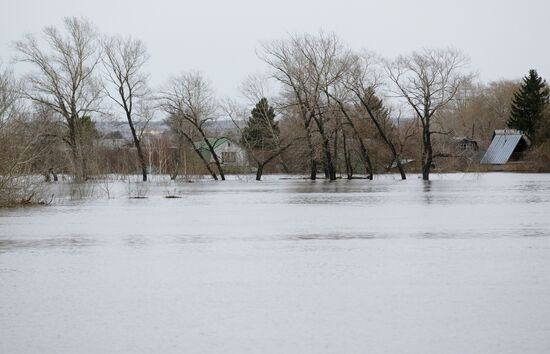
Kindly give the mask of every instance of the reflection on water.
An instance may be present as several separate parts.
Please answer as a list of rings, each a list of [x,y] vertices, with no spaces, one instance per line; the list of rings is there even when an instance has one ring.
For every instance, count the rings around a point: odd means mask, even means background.
[[[432,189],[432,181],[423,181],[425,180],[422,181],[423,185],[423,194],[424,202],[427,204],[432,204],[433,202],[433,197],[431,193]]]
[[[148,243],[147,237],[144,235],[136,234],[132,234],[124,238],[124,244],[130,247],[140,248],[146,246]]]
[[[68,237],[37,239],[19,239],[13,238],[7,239],[0,239],[0,253],[17,250],[39,250],[56,248],[66,250],[74,250],[79,248],[92,246],[96,244],[95,240],[91,238],[85,238],[77,236]]]
[[[302,240],[348,240],[359,239],[357,240],[366,239],[385,238],[389,235],[381,233],[358,233],[351,232],[347,233],[316,233],[296,235],[289,238],[291,239]]]
[[[198,235],[176,235],[171,238],[171,242],[174,244],[186,245],[187,244],[200,244],[208,242],[208,239],[205,238]]]

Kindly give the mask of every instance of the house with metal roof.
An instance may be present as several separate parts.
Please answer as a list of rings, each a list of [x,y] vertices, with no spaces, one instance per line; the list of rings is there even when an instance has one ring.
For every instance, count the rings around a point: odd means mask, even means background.
[[[518,161],[522,159],[523,153],[527,150],[531,143],[530,141],[521,131],[513,129],[504,129],[500,130],[495,130],[493,136],[491,143],[481,161],[481,164],[497,165],[501,165],[505,164],[509,161]]]
[[[208,138],[209,143],[213,148],[221,163],[227,165],[242,166],[246,166],[248,163],[246,151],[240,145],[225,137],[218,138]],[[194,143],[206,161],[213,164],[214,159],[208,147],[204,141]]]

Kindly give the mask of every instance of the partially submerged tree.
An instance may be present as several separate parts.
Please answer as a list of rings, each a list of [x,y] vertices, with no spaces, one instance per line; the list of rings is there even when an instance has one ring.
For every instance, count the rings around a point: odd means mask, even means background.
[[[337,146],[336,141],[337,135],[334,129],[339,129],[338,124],[334,121],[339,114],[332,101],[330,94],[334,87],[342,78],[349,65],[348,60],[350,52],[334,34],[321,33],[316,36],[307,34],[291,36],[288,40],[282,40],[264,44],[260,58],[271,67],[273,77],[281,83],[289,100],[288,105],[296,105],[301,115],[309,149],[310,169],[310,178],[315,180],[317,171],[317,161],[314,140],[314,134],[319,136],[321,151],[321,162],[327,178],[331,180],[336,180]]]
[[[347,92],[343,93],[333,92],[326,91],[327,96],[334,100],[345,119],[344,123],[340,122],[342,133],[342,140],[344,151],[344,160],[348,179],[351,179],[353,175],[353,170],[351,162],[349,134],[346,133],[347,129],[345,129],[346,126],[350,128],[351,134],[357,143],[359,147],[360,156],[363,162],[368,179],[373,179],[373,166],[365,143],[357,125],[352,117],[352,115],[355,110],[349,99]]]
[[[510,116],[507,123],[508,127],[522,131],[533,141],[537,141],[537,127],[543,119],[549,104],[550,90],[545,80],[540,77],[536,71],[532,69],[523,79],[521,86],[515,94],[512,103]]]
[[[317,36],[306,35],[293,38],[293,42],[299,55],[303,57],[306,65],[304,69],[309,80],[309,85],[303,86],[311,100],[305,104],[312,110],[312,117],[320,137],[322,149],[322,160],[326,177],[332,180],[336,180],[337,146],[337,140],[333,140],[333,149],[331,149],[331,135],[336,139],[338,135],[329,128],[339,130],[338,122],[331,121],[339,116],[336,112],[335,105],[331,104],[332,98],[330,94],[336,84],[342,79],[349,67],[349,58],[352,54],[334,34],[321,33]]]
[[[283,85],[283,96],[288,99],[287,107],[295,106],[300,116],[304,130],[307,144],[307,152],[309,161],[310,179],[315,180],[317,175],[317,169],[318,161],[314,146],[312,121],[315,114],[314,99],[313,94],[310,89],[312,82],[305,69],[307,65],[307,61],[304,56],[300,54],[299,47],[299,40],[295,38],[287,40],[274,41],[270,43],[264,43],[262,52],[259,55],[262,60],[272,68],[272,77]],[[316,92],[317,97],[320,92]]]
[[[376,94],[376,90],[379,84],[379,79],[378,74],[373,68],[373,59],[370,55],[366,54],[356,56],[353,66],[350,69],[344,84],[347,89],[351,91],[357,106],[366,113],[365,115],[374,125],[379,135],[384,143],[388,148],[392,156],[392,163],[395,163],[403,180],[407,178],[401,162],[401,156],[399,150],[396,146],[397,137],[392,133],[393,125],[388,123],[389,116],[388,111],[384,106],[382,101]]]
[[[160,94],[160,104],[162,108],[168,115],[169,124],[175,132],[185,138],[201,160],[213,178],[217,180],[218,176],[212,168],[210,163],[204,155],[200,145],[203,144],[210,154],[214,161],[221,179],[226,180],[221,162],[215,151],[215,140],[209,139],[207,130],[210,123],[216,118],[217,108],[212,88],[206,79],[200,73],[194,72],[190,73],[183,73],[178,76],[172,78]]]
[[[76,181],[88,179],[87,153],[83,147],[83,140],[82,119],[86,116],[98,111],[101,94],[101,87],[97,79],[94,75],[96,67],[100,59],[100,55],[95,28],[89,21],[79,18],[71,17],[64,19],[64,28],[63,32],[54,27],[47,27],[42,31],[46,46],[41,46],[34,36],[28,34],[23,40],[15,42],[15,48],[19,54],[17,59],[21,62],[30,63],[35,70],[24,77],[26,85],[21,92],[24,97],[34,102],[45,106],[61,115],[65,121],[67,129],[67,135],[64,139],[71,149],[73,171]]]
[[[147,85],[147,75],[143,72],[143,68],[149,57],[143,42],[137,39],[116,37],[112,37],[104,40],[103,44],[104,54],[103,63],[105,71],[106,80],[109,86],[104,89],[106,93],[123,111],[130,129],[141,169],[143,181],[147,181],[147,165],[142,145],[142,141],[143,132],[151,116],[150,114],[144,114],[145,108],[150,97],[151,93]]]
[[[443,132],[435,130],[436,114],[455,98],[463,84],[470,79],[471,75],[464,73],[463,69],[468,60],[461,52],[451,49],[426,49],[406,56],[401,56],[387,65],[387,74],[395,86],[395,93],[405,101],[420,121],[422,126],[422,180],[428,180],[432,167],[434,156],[432,141],[432,135]]]

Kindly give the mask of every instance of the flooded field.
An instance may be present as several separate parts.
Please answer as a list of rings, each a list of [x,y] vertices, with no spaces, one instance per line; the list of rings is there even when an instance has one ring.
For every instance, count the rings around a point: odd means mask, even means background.
[[[244,180],[186,183],[151,182],[147,188],[122,182],[94,186],[89,198],[55,198],[52,206],[0,210],[0,353],[485,353],[550,353],[550,174],[457,174],[434,176],[434,181],[424,182],[413,176],[404,182],[391,175],[372,180],[309,181],[271,176],[261,182]],[[56,194],[70,194],[67,186],[58,185]],[[139,200],[128,196],[147,196]]]

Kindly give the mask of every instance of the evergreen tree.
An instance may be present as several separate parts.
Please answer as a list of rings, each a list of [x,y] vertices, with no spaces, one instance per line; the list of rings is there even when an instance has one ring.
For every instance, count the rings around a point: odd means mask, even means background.
[[[251,111],[251,115],[242,133],[241,143],[245,146],[251,149],[271,150],[277,147],[279,132],[278,124],[275,120],[275,115],[273,107],[270,106],[266,98],[262,98]]]
[[[512,102],[511,113],[507,124],[509,128],[517,129],[522,131],[532,140],[536,139],[536,129],[542,119],[549,102],[550,91],[545,81],[537,74],[536,70],[530,70],[528,75],[523,78],[523,82],[521,86],[515,94]]]

